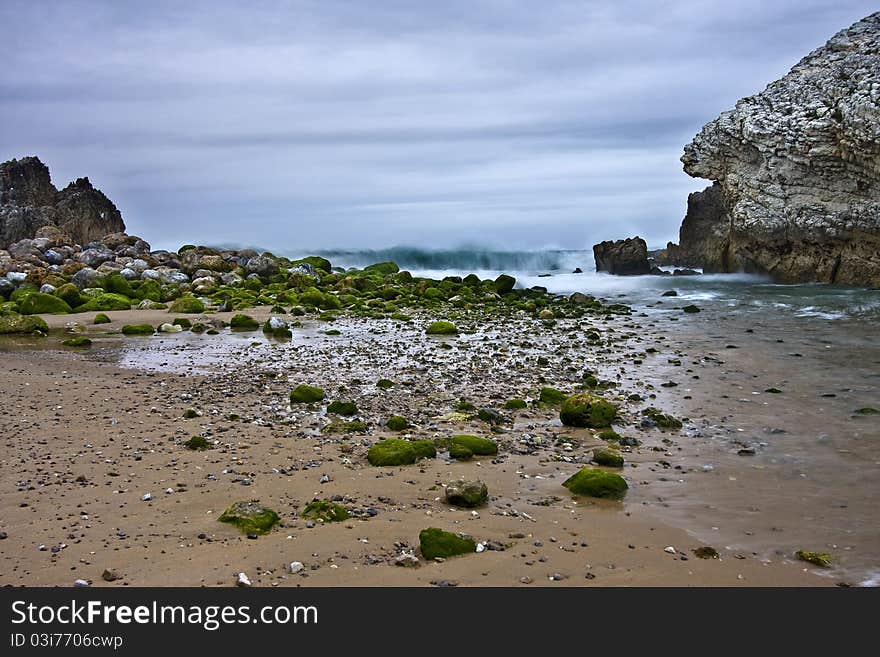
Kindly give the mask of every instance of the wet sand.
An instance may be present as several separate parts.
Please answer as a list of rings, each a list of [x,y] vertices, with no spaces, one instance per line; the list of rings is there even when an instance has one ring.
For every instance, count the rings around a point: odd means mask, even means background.
[[[107,333],[127,323],[168,321],[162,311],[111,312],[112,325],[91,326],[92,315],[45,317],[60,332],[69,321],[81,321],[95,342],[87,351],[60,347],[61,334],[44,339],[9,337],[0,341],[4,369],[0,431],[3,442],[0,507],[0,584],[69,585],[78,577],[96,585],[229,586],[244,571],[255,585],[387,585],[762,586],[851,584],[877,560],[876,512],[849,498],[847,510],[835,512],[844,501],[803,499],[817,472],[773,448],[757,446],[754,457],[737,456],[733,440],[759,441],[758,427],[776,428],[787,409],[816,408],[803,422],[818,430],[814,416],[824,413],[813,399],[789,398],[801,387],[790,367],[782,385],[777,372],[759,370],[767,360],[757,334],[744,334],[738,349],[725,349],[713,339],[710,319],[658,313],[645,317],[559,321],[552,328],[537,320],[457,319],[467,332],[457,338],[425,337],[423,316],[410,323],[357,319],[325,323],[307,319],[291,341],[269,341],[262,333],[178,334],[129,338]],[[621,385],[607,393],[623,401],[623,434],[638,437],[643,445],[624,452],[629,492],[624,502],[573,498],[560,483],[587,462],[599,442],[590,431],[562,427],[555,410],[533,406],[521,411],[500,411],[512,421],[495,435],[484,422],[450,415],[458,399],[501,410],[506,399],[533,396],[542,384],[572,391],[588,368]],[[369,445],[390,433],[383,422],[398,413],[417,425],[408,435],[431,438],[467,433],[490,436],[502,446],[498,458],[460,463],[441,457],[403,468],[373,468],[365,460]],[[497,549],[409,569],[392,565],[400,551],[417,547],[419,530],[431,526],[465,532]],[[289,390],[302,382],[323,386],[329,399],[354,399],[370,429],[366,434],[324,434],[324,409],[288,405]],[[280,513],[283,526],[253,541],[215,519],[231,502],[256,498]],[[454,509],[443,502],[443,483],[458,478],[478,478],[489,484],[490,504],[475,511]],[[353,518],[325,525],[307,522],[296,515],[310,499],[337,496]],[[649,404],[691,419],[678,434],[636,427],[639,409]],[[810,517],[852,519],[856,537],[836,550],[826,546]],[[844,565],[857,558],[855,570],[835,569],[825,576],[815,567],[793,560],[794,549],[840,552]],[[197,433],[217,442],[215,449],[194,453],[179,444]],[[862,473],[861,487],[876,491],[876,461]],[[692,550],[708,544],[719,551],[721,559],[697,559]],[[598,346],[582,340],[590,324],[604,336]],[[772,385],[785,391],[768,399],[750,393]],[[388,392],[375,387],[379,377],[397,382]],[[100,577],[107,568],[121,577],[109,584]],[[295,576],[287,568],[293,560],[306,564]],[[631,392],[647,398],[643,403],[624,402]],[[833,398],[848,410],[866,405]],[[202,416],[184,420],[187,408],[196,408]],[[858,431],[877,427],[868,417]],[[249,313],[265,320],[267,308]]]

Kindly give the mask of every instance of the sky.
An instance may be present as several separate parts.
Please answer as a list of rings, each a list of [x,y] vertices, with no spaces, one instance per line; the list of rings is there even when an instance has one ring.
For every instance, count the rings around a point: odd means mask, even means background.
[[[379,248],[401,245],[448,249],[466,245],[501,249],[588,248],[598,241],[640,234],[654,247],[676,238],[689,193],[708,185],[681,172],[682,149],[706,122],[786,73],[801,58],[839,31],[878,8],[857,0],[600,1],[426,0],[420,2],[332,0],[169,2],[0,0],[0,42],[4,43],[0,82],[0,161],[35,154],[49,166],[56,187],[85,175],[119,206],[129,230],[159,248],[175,248],[184,243],[252,245],[282,253],[331,248]]]

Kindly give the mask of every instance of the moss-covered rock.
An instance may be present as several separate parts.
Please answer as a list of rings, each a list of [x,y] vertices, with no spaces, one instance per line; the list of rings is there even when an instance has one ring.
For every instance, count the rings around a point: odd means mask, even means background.
[[[446,321],[437,321],[430,324],[426,329],[426,334],[431,335],[455,335],[459,332],[456,326],[450,322]]]
[[[323,500],[314,500],[305,506],[300,516],[305,519],[327,522],[337,522],[347,520],[350,516],[347,510],[342,506],[334,502]]]
[[[539,398],[539,402],[552,406],[560,406],[566,398],[566,394],[559,390],[551,387],[545,387],[540,389]]]
[[[448,484],[445,489],[445,496],[447,503],[456,506],[468,508],[478,507],[486,503],[488,499],[488,489],[485,483],[478,481],[470,481],[460,480]]]
[[[507,401],[504,406],[506,410],[519,410],[523,409],[527,407],[526,401],[522,399],[516,398]]]
[[[591,393],[581,393],[566,398],[562,403],[560,414],[560,419],[564,425],[576,427],[605,428],[610,427],[617,415],[617,408],[605,399]]]
[[[120,274],[118,273],[112,273],[105,276],[102,286],[108,293],[116,293],[131,298],[135,296],[131,283]]]
[[[203,436],[197,435],[192,437],[183,443],[183,446],[190,450],[201,451],[212,449],[213,447],[212,443]]]
[[[149,324],[137,324],[135,325],[125,325],[121,328],[121,332],[125,335],[152,335],[155,331],[153,326]]]
[[[598,448],[593,451],[593,461],[599,465],[609,467],[622,468],[624,464],[624,457],[616,450],[608,448]]]
[[[408,440],[392,438],[379,441],[369,449],[367,456],[369,463],[374,466],[391,466],[411,464],[421,458],[436,458],[436,448],[432,442],[428,440],[408,441]]]
[[[455,435],[450,438],[449,445],[450,457],[458,459],[467,459],[474,455],[487,456],[498,454],[498,444],[489,439],[471,435]]]
[[[499,294],[506,294],[512,291],[516,283],[516,279],[515,278],[505,274],[501,274],[494,280],[494,289]]]
[[[112,293],[100,293],[95,296],[90,298],[83,304],[74,309],[75,313],[102,311],[130,310],[132,303],[130,299],[121,295]]]
[[[235,502],[219,516],[218,521],[234,525],[242,532],[248,534],[267,534],[280,519],[277,513],[273,510],[263,506],[256,500]]]
[[[19,312],[23,315],[48,314],[66,314],[71,312],[70,306],[62,299],[50,294],[46,294],[38,292],[34,292],[24,297],[19,303]]]
[[[26,316],[14,314],[0,316],[0,334],[22,334],[39,333],[44,335],[48,333],[48,326],[46,322],[38,316]]]
[[[384,378],[378,380],[376,386],[381,389],[386,390],[391,389],[395,385],[393,381]]]
[[[410,423],[403,416],[395,415],[388,419],[386,423],[387,428],[393,431],[404,431],[410,427]]]
[[[363,271],[375,273],[385,276],[396,273],[400,271],[398,265],[393,262],[385,262],[381,263],[377,263],[369,265]]]
[[[348,421],[334,420],[324,427],[322,428],[322,432],[327,434],[350,433],[366,433],[369,427],[366,422],[360,421]]]
[[[620,499],[625,495],[628,488],[626,481],[618,475],[594,468],[585,467],[564,481],[562,485],[574,494],[600,498]]]
[[[178,298],[172,303],[168,310],[169,313],[178,314],[199,314],[205,312],[205,307],[201,300],[193,296],[187,295]]]
[[[610,428],[608,428],[600,431],[597,435],[598,438],[607,442],[620,442],[621,436],[617,432]]]
[[[663,413],[658,409],[650,406],[641,413],[654,422],[656,426],[662,429],[677,430],[682,428],[682,422],[673,416]]]
[[[70,308],[74,308],[82,304],[84,300],[81,295],[78,287],[71,283],[65,283],[56,289],[54,293],[55,296],[63,300]]]
[[[324,391],[320,388],[303,384],[299,384],[290,394],[290,403],[312,403],[320,401],[324,399]]]
[[[358,413],[357,405],[353,402],[346,402],[335,400],[328,405],[327,412],[339,415],[348,416],[352,416]]]
[[[107,315],[103,313],[99,313],[95,315],[93,320],[93,324],[97,325],[102,324],[111,323],[111,319]]]
[[[62,345],[70,347],[87,347],[91,346],[92,342],[90,339],[85,336],[79,335],[63,341]]]
[[[436,528],[428,528],[421,531],[419,535],[420,550],[425,559],[430,560],[441,558],[445,559],[454,556],[476,552],[476,543],[472,538],[449,532]]]
[[[830,568],[832,565],[834,557],[828,553],[822,553],[802,550],[798,550],[795,555],[798,560],[804,561],[823,568]]]
[[[233,316],[230,320],[230,327],[234,330],[242,330],[247,331],[256,330],[260,328],[259,322],[253,318],[245,314],[240,313]]]

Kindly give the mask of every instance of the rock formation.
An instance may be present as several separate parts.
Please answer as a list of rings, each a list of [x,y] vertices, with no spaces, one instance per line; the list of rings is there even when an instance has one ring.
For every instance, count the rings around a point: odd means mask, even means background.
[[[623,240],[611,241],[604,241],[593,246],[597,272],[603,271],[618,275],[638,275],[651,273],[651,268],[648,261],[648,254],[646,242],[641,238],[637,236]]]
[[[55,226],[77,243],[84,244],[101,238],[109,234],[123,232],[125,227],[121,214],[114,204],[100,191],[94,188],[87,178],[80,178],[59,192],[51,182],[48,168],[37,157],[26,157],[19,160],[13,159],[0,165],[0,248],[5,248],[9,245],[23,239],[34,238],[38,230],[45,226]]]
[[[680,230],[680,248],[675,254],[676,264],[703,267],[706,272],[744,271],[768,274],[780,282],[814,281],[880,287],[880,11],[842,31],[797,64],[786,76],[768,86],[763,92],[740,100],[734,108],[706,125],[684,150],[682,161],[687,174],[715,181],[711,187],[688,197],[688,211]]]

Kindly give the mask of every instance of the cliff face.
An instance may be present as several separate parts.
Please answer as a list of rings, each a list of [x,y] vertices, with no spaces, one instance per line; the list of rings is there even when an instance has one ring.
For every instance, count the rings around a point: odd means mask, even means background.
[[[681,227],[679,257],[683,264],[703,267],[706,272],[744,271],[770,274],[780,282],[816,281],[880,287],[880,11],[842,31],[797,64],[784,78],[770,84],[762,93],[740,100],[734,108],[706,125],[684,150],[682,161],[687,174],[715,181],[712,186],[688,198],[688,212]]]
[[[39,228],[49,225],[59,228],[76,242],[83,245],[112,233],[124,232],[125,227],[121,214],[114,204],[99,190],[95,189],[87,178],[80,178],[59,192],[51,182],[48,168],[37,157],[27,157],[19,160],[13,160],[0,164],[0,249],[22,239],[33,238]]]

